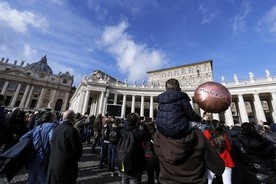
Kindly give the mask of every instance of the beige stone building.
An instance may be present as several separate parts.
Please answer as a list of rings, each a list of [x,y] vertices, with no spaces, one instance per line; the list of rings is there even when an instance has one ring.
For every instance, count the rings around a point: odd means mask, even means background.
[[[72,92],[72,86],[74,78],[69,72],[54,74],[51,68],[47,63],[47,59],[46,54],[40,61],[29,64],[22,61],[19,65],[16,60],[12,63],[9,62],[9,59],[2,58],[0,62],[0,90],[1,94],[5,96],[4,104],[7,109],[11,109],[15,107],[19,107],[25,110],[29,110],[33,111],[38,110],[43,110],[47,108],[57,111],[65,111],[68,107],[68,102],[71,96]]]
[[[131,84],[119,81],[105,73],[99,70],[95,71],[88,77],[85,76],[76,90],[71,99],[69,108],[75,111],[83,114],[87,111],[90,115],[103,114],[108,112],[112,115],[123,118],[130,112],[135,112],[142,116],[148,117],[154,119],[158,110],[157,96],[161,93],[165,91],[165,81],[170,78],[175,78],[180,81],[182,90],[186,92],[192,100],[191,104],[195,111],[202,115],[203,110],[198,107],[194,100],[194,92],[198,85],[207,81],[213,81],[213,75],[212,60],[198,62],[171,68],[147,72],[148,76],[147,86],[145,82],[139,85],[135,83]],[[226,111],[218,114],[212,114],[213,118],[224,121],[230,126],[234,124],[234,121],[245,122],[254,121],[259,123],[264,122],[276,122],[276,78],[272,76],[268,70],[266,70],[263,78],[255,79],[253,73],[249,71],[249,77],[245,80],[239,80],[235,73],[231,82],[227,82],[223,76],[221,83],[227,87],[232,96],[232,104]]]

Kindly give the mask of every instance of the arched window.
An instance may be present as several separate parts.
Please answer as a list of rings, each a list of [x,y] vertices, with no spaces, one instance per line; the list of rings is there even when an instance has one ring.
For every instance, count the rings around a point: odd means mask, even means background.
[[[30,104],[30,108],[32,109],[36,106],[37,100],[35,99],[33,99]]]
[[[62,103],[63,105],[63,100],[62,99],[58,99],[55,105],[55,106],[54,110],[57,111],[61,111]]]

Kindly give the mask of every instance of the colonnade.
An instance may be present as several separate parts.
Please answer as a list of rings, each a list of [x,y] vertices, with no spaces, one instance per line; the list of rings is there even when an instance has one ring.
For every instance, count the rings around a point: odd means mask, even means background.
[[[36,100],[36,103],[34,107],[31,108],[36,109],[41,109],[49,107],[50,104],[52,107],[52,109],[55,105],[57,93],[58,90],[54,89],[50,89],[51,90],[50,95],[46,95],[46,90],[50,90],[48,89],[50,88],[43,87],[39,87],[35,85],[26,84],[22,83],[17,83],[17,86],[14,93],[10,93],[8,89],[10,82],[6,80],[0,94],[6,96],[10,96],[12,97],[9,104],[6,108],[12,108],[17,107],[27,109],[29,109],[31,105],[31,100]],[[63,101],[66,102],[69,100],[69,92],[65,92],[65,97],[64,95]],[[50,103],[49,105],[45,106],[42,105],[45,99]],[[66,103],[63,103],[62,106],[61,111],[67,110],[66,109]],[[34,89],[37,88],[41,88],[40,92],[36,92],[36,94],[34,94]],[[21,91],[23,87],[25,87],[22,97],[20,94]],[[19,100],[20,102],[21,103],[17,104],[16,104]],[[38,95],[38,97],[34,97],[34,95]]]
[[[135,91],[125,88],[124,90],[113,89],[109,87],[108,89],[102,88],[101,90],[85,88],[78,91],[78,97],[73,97],[69,108],[74,110],[83,114],[87,112],[91,115],[104,114],[107,112],[107,104],[119,104],[121,108],[120,118],[124,118],[126,114],[127,108],[132,112],[136,112],[141,116],[145,116],[145,103],[150,104],[147,108],[149,112],[146,116],[155,120],[154,113],[158,109],[157,96],[164,91],[146,91],[138,89]],[[243,122],[247,122],[254,121],[260,123],[270,121],[276,122],[275,110],[276,108],[276,92],[263,92],[259,93],[256,91],[248,92],[243,94],[235,90],[231,92],[231,87],[229,90],[232,95],[232,104],[225,112],[212,114],[213,119],[224,121],[230,126],[234,124],[234,121]],[[197,106],[193,100],[191,104],[195,111],[202,115],[204,111]],[[186,93],[193,99],[193,92],[189,88]],[[137,112],[137,108],[139,108],[139,112]],[[266,106],[263,105],[265,102]]]

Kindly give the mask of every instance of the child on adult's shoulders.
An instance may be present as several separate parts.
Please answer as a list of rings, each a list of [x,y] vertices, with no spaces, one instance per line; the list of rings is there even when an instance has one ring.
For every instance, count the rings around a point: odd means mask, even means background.
[[[197,114],[193,109],[190,103],[191,100],[188,95],[184,92],[182,92],[178,80],[174,79],[167,80],[165,85],[166,87],[166,91],[159,95],[158,98],[159,107],[156,120],[157,130],[164,135],[174,139],[181,139],[185,134],[188,131],[194,126],[195,122],[199,122],[202,121],[202,117]]]

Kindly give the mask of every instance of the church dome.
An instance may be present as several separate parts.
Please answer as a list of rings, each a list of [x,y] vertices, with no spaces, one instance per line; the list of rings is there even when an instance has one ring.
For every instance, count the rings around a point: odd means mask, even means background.
[[[33,63],[27,66],[27,69],[29,69],[37,73],[42,73],[53,74],[52,70],[48,64],[47,63],[47,59],[45,54],[44,58],[43,56],[39,62],[37,62]]]

